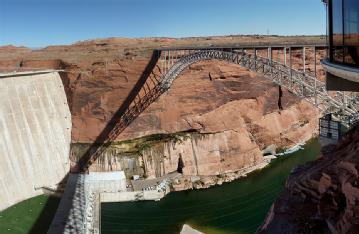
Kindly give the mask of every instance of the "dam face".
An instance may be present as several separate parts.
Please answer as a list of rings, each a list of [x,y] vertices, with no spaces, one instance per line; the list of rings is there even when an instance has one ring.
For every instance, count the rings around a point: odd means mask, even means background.
[[[0,211],[16,203],[42,193],[41,187],[47,187],[56,186],[66,175],[70,169],[69,155],[71,136],[71,116],[64,88],[60,77],[57,72],[52,72],[48,73],[28,73],[4,76],[0,74],[0,195]]]

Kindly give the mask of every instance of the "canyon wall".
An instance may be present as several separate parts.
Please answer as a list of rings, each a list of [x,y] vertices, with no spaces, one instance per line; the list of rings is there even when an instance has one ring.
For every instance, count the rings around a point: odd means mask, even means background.
[[[290,176],[287,182],[285,189],[279,196],[271,208],[263,225],[258,229],[257,233],[358,233],[359,223],[359,219],[358,215],[359,209],[359,172],[358,168],[359,162],[359,126],[356,126],[336,145],[327,146],[322,149],[322,157],[312,162],[306,164],[295,169]]]
[[[264,77],[239,66],[219,61],[204,61],[191,65],[179,76],[168,91],[152,104],[111,143],[111,145],[91,168],[92,171],[123,169],[128,177],[136,173],[149,177],[156,177],[176,169],[180,154],[185,163],[184,173],[196,175],[214,175],[239,170],[245,167],[264,162],[262,151],[267,148],[281,150],[305,141],[317,134],[319,113],[314,107],[283,89],[282,105],[284,110],[279,109],[278,103],[279,93],[278,87]],[[72,116],[72,150],[70,161],[74,167],[84,151],[98,136],[126,98],[144,70],[154,48],[170,46],[214,46],[242,44],[290,44],[297,43],[312,44],[324,42],[322,37],[274,37],[252,36],[235,36],[230,37],[190,38],[180,39],[164,38],[129,39],[121,38],[113,38],[81,42],[66,46],[53,46],[38,50],[28,51],[23,49],[7,48],[0,49],[0,67],[16,68],[25,70],[35,68],[49,68],[66,70],[61,74]],[[302,65],[301,49],[293,52],[293,66],[299,69]],[[312,71],[314,62],[313,52],[307,49],[307,69]],[[273,51],[273,58],[277,61],[283,61],[284,56],[283,51]],[[317,64],[325,51],[318,51]],[[267,50],[259,50],[258,55],[266,56]],[[318,68],[318,76],[323,77],[323,71]],[[183,135],[187,135],[182,140],[178,141]]]
[[[151,178],[159,177],[167,173],[176,171],[180,155],[184,163],[184,175],[190,175],[209,176],[235,172],[243,168],[255,166],[264,162],[262,150],[272,145],[279,150],[307,141],[317,133],[319,112],[308,103],[296,97],[287,91],[283,90],[282,104],[283,110],[278,109],[278,87],[265,78],[239,66],[218,61],[206,61],[191,65],[173,84],[170,90],[153,103],[119,135],[117,139],[97,161],[91,166],[90,170],[97,171],[125,170],[127,177],[136,174]],[[75,125],[72,132],[73,136],[78,136],[90,142],[93,132],[97,132],[103,121],[95,115],[90,119],[93,124],[89,125],[89,119],[83,119],[87,112],[93,111],[97,108],[106,109],[105,97],[97,104],[89,104],[87,108],[82,109],[80,116],[74,116]],[[73,143],[71,161],[75,163],[89,145],[86,141],[81,143]]]
[[[162,135],[158,135],[156,140],[142,141],[147,138],[141,138],[132,142],[133,146],[130,151],[126,142],[113,145],[95,163],[90,169],[92,171],[102,171],[125,170],[127,177],[138,174],[151,179],[160,177],[168,173],[174,172],[178,169],[179,158],[181,157],[185,166],[183,169],[183,175],[198,175],[205,176],[218,175],[237,171],[242,168],[253,166],[263,162],[262,154],[259,148],[250,137],[247,131],[240,133],[232,131],[224,131],[224,132],[212,134],[200,134],[195,132],[189,133],[178,133],[170,136]],[[76,154],[78,152],[72,151]]]
[[[61,182],[69,171],[69,153],[70,147],[72,122],[66,96],[61,78],[57,72],[53,72],[42,74],[19,74],[7,76],[2,74],[0,78],[0,195],[0,211],[18,202],[42,193],[41,187],[53,186]]]

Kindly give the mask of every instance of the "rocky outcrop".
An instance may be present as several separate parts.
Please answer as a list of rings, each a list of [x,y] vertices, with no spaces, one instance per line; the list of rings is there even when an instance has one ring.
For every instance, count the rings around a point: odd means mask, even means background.
[[[285,189],[273,205],[264,223],[257,232],[260,233],[357,233],[359,226],[359,219],[357,215],[359,211],[359,174],[358,170],[359,166],[359,125],[352,130],[336,145],[332,145],[323,149],[321,158],[298,168],[293,172],[287,182]]]
[[[185,163],[184,175],[196,175],[207,176],[235,172],[246,167],[251,167],[264,162],[262,150],[270,145],[274,145],[278,148],[286,148],[310,139],[317,130],[319,113],[309,104],[284,91],[283,104],[284,110],[280,111],[277,106],[278,94],[278,88],[266,79],[235,65],[229,65],[222,62],[203,62],[191,66],[186,72],[176,80],[170,90],[162,96],[147,109],[119,136],[118,140],[123,141],[158,134],[173,134],[191,131],[186,140],[175,144],[164,142],[149,146],[136,161],[136,165],[142,166],[146,170],[142,173],[151,178],[156,177],[176,170],[179,156],[181,155]],[[123,168],[127,166],[120,161],[115,159],[115,154],[111,154],[112,160],[107,156],[102,157],[92,166],[92,170],[111,170],[111,168]],[[76,125],[80,127],[72,132],[76,134],[77,130],[91,127]],[[208,73],[211,73],[212,81],[208,78]],[[117,157],[122,156],[119,151]],[[102,123],[98,122],[97,127]]]
[[[119,135],[114,144],[159,134],[178,134],[190,132],[188,139],[174,145],[175,149],[169,150],[168,141],[157,142],[148,146],[144,152],[131,152],[111,146],[93,166],[91,170],[104,170],[125,169],[128,176],[135,173],[155,177],[176,169],[178,157],[182,155],[185,165],[184,172],[188,175],[213,175],[235,171],[263,162],[262,150],[271,145],[278,149],[289,147],[309,139],[317,132],[317,121],[319,114],[312,106],[284,90],[282,101],[283,111],[278,108],[278,87],[262,77],[239,66],[217,61],[207,61],[191,65],[173,84],[170,90],[153,103],[123,132]],[[299,42],[311,44],[320,42],[322,38],[316,37],[293,38],[289,37],[260,37],[233,36],[227,37],[192,38],[179,39],[165,38],[132,39],[114,38],[80,42],[69,46],[53,46],[30,52],[19,51],[11,54],[0,54],[0,64],[17,67],[21,64],[21,69],[36,67],[41,68],[56,68],[66,70],[61,74],[72,116],[73,127],[72,132],[72,164],[76,163],[86,145],[93,142],[125,99],[145,68],[153,48],[164,46],[186,46],[193,45],[204,46],[242,43],[271,44],[294,43]],[[300,66],[302,59],[294,54],[292,64]],[[272,56],[279,60],[284,56],[278,51]],[[259,50],[258,55],[266,56],[267,50]]]
[[[97,171],[110,170],[125,170],[128,177],[134,174],[139,174],[151,178],[159,177],[177,169],[179,157],[183,158],[185,167],[183,171],[185,175],[209,176],[237,172],[243,168],[252,167],[264,163],[262,150],[268,146],[273,145],[277,148],[286,148],[310,139],[317,131],[319,113],[310,105],[284,90],[283,101],[283,110],[278,110],[278,87],[266,79],[235,65],[229,65],[222,62],[202,62],[191,66],[182,76],[176,80],[170,90],[162,96],[140,115],[118,138],[118,142],[123,142],[120,147],[113,146],[91,166],[91,170]],[[128,139],[144,140],[148,136],[172,134],[183,138],[183,132],[186,138],[179,141],[161,137],[155,141],[150,141],[142,146],[130,146],[134,143]],[[85,128],[87,133],[100,127],[102,123],[99,119],[94,124],[88,125],[77,124],[73,131],[73,135],[80,135]],[[81,154],[74,143],[72,161],[77,162],[76,157]],[[207,76],[211,74],[212,80]]]

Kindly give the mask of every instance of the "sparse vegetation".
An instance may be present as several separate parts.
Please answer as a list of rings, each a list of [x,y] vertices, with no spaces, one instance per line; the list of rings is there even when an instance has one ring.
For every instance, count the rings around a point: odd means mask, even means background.
[[[145,142],[141,144],[138,148],[138,152],[141,156],[143,153],[143,152],[152,147],[151,146],[148,142],[147,142]]]
[[[287,148],[283,147],[278,147],[276,150],[276,154],[278,154],[286,152]]]
[[[108,146],[107,150],[111,150],[116,149],[121,153],[125,154],[142,155],[144,151],[160,143],[170,142],[176,144],[183,144],[186,140],[190,138],[193,131],[185,131],[187,132],[182,132],[166,134],[154,134],[139,138],[131,139],[118,142],[113,142]],[[75,155],[79,156],[83,155],[86,150],[88,150],[91,144],[89,143],[77,142],[79,143],[73,143],[71,147]]]

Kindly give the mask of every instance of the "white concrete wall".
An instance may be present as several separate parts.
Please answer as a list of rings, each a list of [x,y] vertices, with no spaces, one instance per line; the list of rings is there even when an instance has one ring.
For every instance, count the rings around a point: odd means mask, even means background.
[[[94,192],[98,193],[107,192],[113,192],[126,191],[126,177],[124,171],[114,171],[112,172],[91,172],[85,177],[86,185],[89,186],[89,189]]]
[[[107,193],[100,193],[100,202],[108,203],[109,202],[120,202],[137,201],[141,200],[142,201],[147,200],[151,201],[155,200],[159,200],[166,196],[170,191],[170,189],[167,185],[166,191],[162,191],[158,192],[157,190],[143,191],[127,192]]]
[[[55,185],[60,182],[70,169],[69,155],[71,136],[71,116],[61,78],[57,72],[52,73],[2,78],[0,76],[0,211],[16,203],[42,193],[40,189],[35,191],[35,187],[48,186]]]

